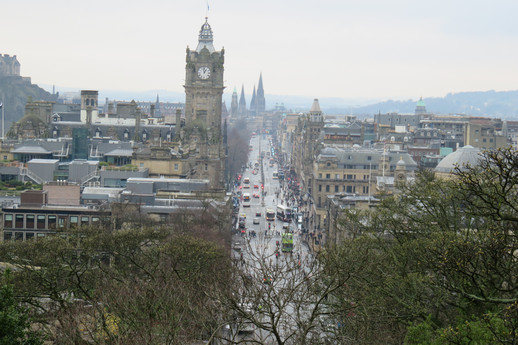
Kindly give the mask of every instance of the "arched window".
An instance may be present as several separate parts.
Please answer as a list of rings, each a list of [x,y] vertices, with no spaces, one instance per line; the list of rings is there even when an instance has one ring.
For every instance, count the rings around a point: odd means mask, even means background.
[[[90,105],[89,100],[90,99],[86,99],[86,103],[85,101],[87,107],[88,106]]]

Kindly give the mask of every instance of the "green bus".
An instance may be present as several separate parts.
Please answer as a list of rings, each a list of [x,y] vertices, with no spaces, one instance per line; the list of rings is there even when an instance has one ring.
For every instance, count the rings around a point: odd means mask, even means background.
[[[282,234],[282,252],[290,252],[290,254],[293,250],[293,234],[291,233],[286,232]]]

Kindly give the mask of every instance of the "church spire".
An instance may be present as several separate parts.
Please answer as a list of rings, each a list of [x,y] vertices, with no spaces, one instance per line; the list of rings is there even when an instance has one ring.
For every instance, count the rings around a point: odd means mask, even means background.
[[[243,117],[247,115],[247,107],[245,97],[244,89],[244,85],[242,85],[242,89],[240,98],[239,103],[238,114]]]
[[[257,114],[259,114],[265,111],[265,101],[263,85],[262,77],[262,73],[260,73],[260,76],[257,90],[256,101],[256,106],[255,110]]]
[[[256,115],[257,108],[256,97],[256,90],[255,85],[254,85],[252,97],[250,105],[250,111],[252,115]]]
[[[160,103],[159,99],[159,95],[157,93],[157,96],[155,104],[155,116],[157,117],[161,117]]]

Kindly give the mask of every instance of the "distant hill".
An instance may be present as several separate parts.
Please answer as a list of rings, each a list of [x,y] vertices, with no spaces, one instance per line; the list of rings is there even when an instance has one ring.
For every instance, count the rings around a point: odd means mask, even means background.
[[[441,114],[464,114],[476,116],[486,116],[513,119],[518,119],[518,90],[512,91],[492,91],[450,93],[444,97],[424,98],[427,110],[432,113]],[[397,112],[402,113],[414,113],[417,100],[391,100],[380,102],[374,98],[355,99],[331,97],[317,97],[324,114],[352,114],[368,116],[379,113]],[[118,100],[155,101],[158,94],[161,102],[185,102],[185,96],[183,92],[164,90],[128,91],[112,90],[99,90],[99,103],[103,104],[106,97],[112,100]],[[314,97],[265,94],[267,109],[272,109],[277,105],[283,104],[287,111],[300,112],[308,112],[313,102]],[[231,93],[227,91],[223,96],[228,110],[231,103]],[[57,87],[61,91],[80,91],[80,89]],[[46,90],[51,90],[53,86],[47,85],[42,85]],[[245,95],[248,104],[251,99],[251,95]]]
[[[36,101],[42,100],[47,101],[56,101],[57,97],[48,92],[36,85],[31,83],[30,78],[28,78],[17,76],[0,76],[0,101],[3,101],[4,105],[6,133],[13,122],[20,120],[23,116],[25,111],[25,106],[29,97]]]
[[[496,117],[510,119],[518,119],[518,91],[489,91],[452,93],[440,98],[423,98],[428,112],[438,114],[464,114],[476,116],[483,116]],[[394,112],[403,113],[414,113],[417,100],[397,101],[390,100],[366,106],[356,107],[351,111],[355,114],[370,114]],[[350,109],[341,109],[342,113],[349,113]],[[341,110],[339,109],[333,109],[334,112]]]

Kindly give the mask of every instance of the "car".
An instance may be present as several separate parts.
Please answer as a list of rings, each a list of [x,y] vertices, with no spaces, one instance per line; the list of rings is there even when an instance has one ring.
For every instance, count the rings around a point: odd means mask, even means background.
[[[262,216],[261,211],[257,211],[255,215],[257,216],[255,217],[261,217]]]
[[[257,193],[253,193],[253,197],[255,198],[259,198],[261,196]]]
[[[283,230],[288,231],[290,226],[290,224],[286,222],[284,224],[283,222],[282,228]]]
[[[257,217],[253,219],[253,224],[260,224],[260,218]]]
[[[256,185],[254,185],[254,189],[259,189],[259,187],[256,183]]]

